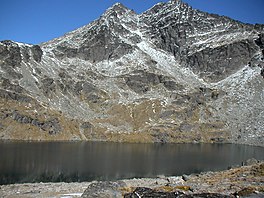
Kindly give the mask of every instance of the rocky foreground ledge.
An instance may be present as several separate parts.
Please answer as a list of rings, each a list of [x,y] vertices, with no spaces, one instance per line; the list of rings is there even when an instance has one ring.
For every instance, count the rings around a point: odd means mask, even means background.
[[[114,182],[106,181],[98,181],[78,183],[37,183],[15,184],[0,186],[0,196],[6,198],[26,198],[39,197],[65,198],[84,197],[82,198],[102,197],[123,197],[127,198],[146,197],[191,197],[214,197],[218,198],[227,197],[264,197],[264,161],[259,162],[255,160],[250,160],[242,166],[223,171],[213,172],[207,172],[199,174],[186,175],[174,177],[169,177],[161,176],[157,178],[147,178],[122,180]]]

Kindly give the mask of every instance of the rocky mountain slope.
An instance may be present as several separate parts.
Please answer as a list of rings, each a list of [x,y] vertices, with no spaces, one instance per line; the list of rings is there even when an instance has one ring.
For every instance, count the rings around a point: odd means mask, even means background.
[[[264,26],[245,24],[227,17],[210,14],[194,9],[180,0],[172,0],[165,3],[159,3],[142,14],[138,14],[118,3],[109,8],[100,18],[89,24],[58,38],[39,45],[32,45],[8,41],[0,41],[0,98],[1,102],[0,123],[0,139],[41,140],[80,140],[146,142],[230,142],[259,145],[264,146],[264,80],[262,76],[264,65]]]

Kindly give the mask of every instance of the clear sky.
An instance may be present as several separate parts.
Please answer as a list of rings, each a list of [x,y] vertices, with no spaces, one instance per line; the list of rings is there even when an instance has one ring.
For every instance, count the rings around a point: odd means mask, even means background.
[[[141,13],[151,7],[155,4],[162,1],[167,3],[167,0],[0,0],[0,40],[13,40],[15,41],[36,44],[61,36],[66,33],[87,24],[96,19],[109,7],[113,5],[114,3],[119,2],[139,13]],[[194,8],[209,12],[227,16],[246,23],[260,23],[264,24],[264,0],[182,0]]]

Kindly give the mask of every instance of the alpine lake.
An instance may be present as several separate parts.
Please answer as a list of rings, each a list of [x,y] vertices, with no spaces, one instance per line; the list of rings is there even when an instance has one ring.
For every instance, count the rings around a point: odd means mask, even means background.
[[[236,165],[240,165],[248,159],[253,158],[260,160],[264,160],[264,148],[254,146],[231,144],[147,144],[125,143],[93,142],[44,142],[0,141],[0,184],[36,182],[75,182],[99,180],[115,180],[129,178],[156,177],[161,175],[168,176],[176,176],[185,174],[198,173],[205,171],[214,171],[223,170]]]

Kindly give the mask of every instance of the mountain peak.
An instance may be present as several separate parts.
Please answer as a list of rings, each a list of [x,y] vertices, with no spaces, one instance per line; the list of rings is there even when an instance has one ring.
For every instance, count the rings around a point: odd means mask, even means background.
[[[115,3],[114,5],[107,9],[105,13],[104,12],[103,16],[109,16],[115,14],[113,15],[121,16],[126,13],[129,12],[133,11],[129,9],[122,4],[120,3]]]
[[[180,0],[171,0],[166,3],[162,2],[156,4],[152,7],[141,14],[146,16],[148,15],[149,17],[153,17],[153,15],[155,15],[160,12],[165,13],[165,12],[170,13],[175,12],[175,10],[181,11],[181,12],[187,8],[190,8],[190,6],[186,3]]]
[[[109,8],[123,8],[127,9],[122,3],[116,2],[118,3],[113,4],[113,6]]]
[[[182,1],[180,0],[171,0],[167,3],[173,4],[178,3],[182,3]]]
[[[190,7],[189,4],[186,3],[181,0],[171,0],[166,4],[174,7],[187,8],[185,7]]]

